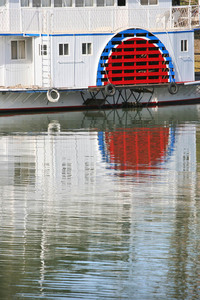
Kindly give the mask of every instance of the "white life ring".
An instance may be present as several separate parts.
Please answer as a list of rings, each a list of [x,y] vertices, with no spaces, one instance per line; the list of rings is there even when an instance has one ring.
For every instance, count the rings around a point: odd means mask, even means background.
[[[53,89],[55,88],[48,90],[47,93],[47,99],[51,102],[58,102],[59,98],[60,98],[60,94],[57,89]]]
[[[172,93],[172,95],[177,93],[179,88],[178,89],[178,85],[174,82],[171,82],[169,86],[168,85],[168,90],[171,95]]]
[[[110,83],[111,84],[107,84],[105,87],[105,94],[108,96],[114,96],[116,92],[116,89],[114,85]]]

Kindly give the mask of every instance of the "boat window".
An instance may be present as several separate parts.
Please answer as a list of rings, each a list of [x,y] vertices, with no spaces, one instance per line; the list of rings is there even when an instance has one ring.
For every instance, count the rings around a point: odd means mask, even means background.
[[[25,59],[25,40],[20,40],[18,41],[11,41],[11,59]]]
[[[104,6],[104,0],[97,0],[96,5],[99,7]]]
[[[82,0],[75,0],[75,6],[78,7],[83,7],[84,5],[84,1]]]
[[[41,7],[41,0],[33,0],[32,3],[33,7]]]
[[[126,6],[126,0],[118,0],[118,6]]]
[[[39,55],[47,55],[47,45],[45,44],[41,45],[39,45]]]
[[[88,55],[92,54],[92,44],[90,43],[82,43],[82,54],[84,55]]]
[[[54,7],[62,7],[62,0],[54,0]]]
[[[50,7],[51,5],[51,0],[32,0],[32,6],[35,7]]]
[[[6,4],[6,0],[0,0],[0,6],[5,6]]]
[[[59,44],[59,55],[61,56],[65,55],[69,55],[69,44]]]
[[[172,0],[172,6],[180,6],[180,0]]]
[[[91,6],[93,6],[93,0],[85,0],[85,5],[86,7]]]
[[[114,0],[96,0],[96,5],[97,7],[110,6],[114,6]],[[126,1],[124,0],[117,0],[120,1]]]
[[[72,5],[72,0],[54,0],[54,7],[71,7]]]
[[[11,41],[11,59],[17,59],[17,41]]]
[[[158,4],[158,0],[140,0],[141,5],[157,5]]]
[[[18,41],[18,58],[21,59],[25,59],[25,42],[23,39],[22,41]]]
[[[21,7],[29,7],[29,0],[21,0]]]
[[[62,2],[62,6],[65,7],[71,7],[72,5],[72,0],[63,0]]]
[[[51,5],[51,0],[42,0],[42,4],[41,2],[42,5],[40,6],[45,7],[50,7]]]
[[[188,50],[188,40],[181,40],[181,52],[187,52]]]
[[[75,6],[78,7],[86,7],[93,6],[93,0],[75,0]]]
[[[114,6],[114,0],[106,0],[106,6]]]

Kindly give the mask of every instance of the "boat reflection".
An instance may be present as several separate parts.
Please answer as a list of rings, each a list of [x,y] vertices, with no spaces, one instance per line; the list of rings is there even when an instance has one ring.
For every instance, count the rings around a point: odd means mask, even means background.
[[[102,293],[102,299],[131,299],[133,294],[139,299],[147,299],[152,289],[159,292],[159,299],[164,299],[166,295],[178,295],[176,299],[185,299],[183,295],[191,286],[197,295],[198,267],[191,266],[191,262],[197,262],[199,253],[197,243],[199,228],[197,217],[199,209],[199,197],[198,178],[200,117],[198,106],[151,109],[64,113],[0,117],[0,167],[0,201],[1,213],[0,224],[2,241],[0,251],[2,264],[0,271],[0,298],[5,299],[4,295],[10,287],[13,295],[19,298],[28,297],[32,299],[39,297],[48,299],[57,297],[63,298],[100,299],[96,288],[99,284]]]
[[[66,173],[69,178],[73,177],[73,172],[77,173],[78,178],[81,173],[83,178],[88,178],[85,173],[79,172],[79,168],[84,165],[85,172],[88,168],[87,165],[90,166],[102,162],[102,168],[116,170],[118,175],[124,176],[147,170],[164,167],[163,165],[173,159],[173,155],[179,163],[178,166],[183,165],[183,159],[187,151],[194,161],[194,148],[196,136],[195,132],[195,128],[191,123],[190,127],[194,130],[193,134],[187,132],[187,137],[182,134],[188,121],[192,120],[192,122],[199,120],[199,106],[182,106],[180,107],[153,109],[127,110],[117,110],[64,113],[12,116],[1,116],[0,121],[1,155],[13,155],[13,159],[15,166],[15,175],[19,175],[17,170],[25,163],[30,170],[30,162],[32,165],[31,171],[32,173],[31,178],[34,180],[36,170],[39,175],[42,169],[48,169],[49,176],[57,176],[63,179]],[[23,177],[15,176],[18,181],[22,182]],[[32,182],[27,179],[27,182]],[[186,143],[183,141],[187,139]]]

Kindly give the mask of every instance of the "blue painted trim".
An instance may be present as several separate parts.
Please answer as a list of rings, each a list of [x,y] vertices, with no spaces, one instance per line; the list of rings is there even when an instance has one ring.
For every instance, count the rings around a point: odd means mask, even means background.
[[[94,33],[88,34],[90,33],[87,33],[83,34],[49,34],[49,35],[50,36],[54,37],[61,36],[112,36],[115,34],[111,33]],[[20,33],[14,33],[16,34],[8,33],[0,33],[0,36],[13,36],[34,37],[44,36],[48,36],[48,35],[48,34],[42,34],[22,33],[24,34]]]
[[[27,37],[25,36],[30,37],[36,37],[34,36],[39,37],[41,35],[38,34],[24,34],[23,36]]]
[[[106,147],[104,139],[104,132],[100,131],[99,133],[98,131],[98,140],[99,148],[103,161],[107,162],[108,163],[109,161],[108,156],[106,152]]]
[[[0,36],[23,36],[23,34],[19,33],[19,34],[5,33],[0,33]]]
[[[170,160],[169,159],[172,155],[175,150],[175,146],[176,138],[175,140],[176,135],[176,131],[174,127],[170,127],[170,142],[169,147],[167,153],[167,157],[168,159],[166,160]]]
[[[40,36],[40,34],[30,34],[26,33],[28,34],[24,33],[25,34],[19,33],[14,33],[16,34],[8,33],[0,33],[0,36],[18,36],[27,37],[31,37]]]
[[[168,31],[158,32],[153,32],[151,33],[157,35],[162,34],[176,34],[185,33],[194,32],[194,29],[190,30],[180,31],[172,31],[166,32]]]
[[[117,34],[115,33],[85,33],[81,34],[81,33],[79,34],[49,34],[49,35],[50,36],[54,37],[61,36],[112,36]],[[0,36],[14,36],[35,37],[44,36],[48,36],[48,35],[48,34],[43,34],[25,33],[14,33],[16,34],[10,33],[0,33]],[[196,29],[181,31],[173,31],[165,32],[167,31],[157,32],[153,32],[151,33],[155,35],[166,34],[174,34],[187,33],[197,31],[199,31],[200,29],[196,28]],[[140,31],[144,29],[138,29],[138,32],[142,32]],[[115,38],[117,42],[118,39],[119,38]],[[148,32],[145,30],[144,30],[144,31]],[[131,29],[126,29],[129,30]]]

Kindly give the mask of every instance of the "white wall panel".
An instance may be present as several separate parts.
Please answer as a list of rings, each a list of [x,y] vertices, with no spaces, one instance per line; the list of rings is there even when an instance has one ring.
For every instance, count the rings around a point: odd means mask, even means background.
[[[52,37],[52,77],[53,85],[54,87],[73,88],[75,85],[74,70],[75,66],[75,56],[74,49],[76,41],[74,36],[72,35],[64,35],[62,36],[56,36]],[[69,54],[67,55],[59,55],[59,44],[68,44],[69,50]],[[76,64],[78,64],[77,60]]]
[[[62,88],[86,88],[89,86],[96,86],[96,80],[98,63],[102,52],[106,44],[112,36],[109,35],[89,35],[71,35],[56,36],[52,37],[52,43],[53,47],[52,56],[52,66],[53,86]],[[69,55],[65,56],[59,56],[59,50],[58,52],[59,44],[69,43]],[[82,55],[82,43],[92,43],[92,55]]]
[[[194,54],[193,50],[194,42],[194,33],[191,31],[186,31],[184,32],[173,32],[175,33],[169,32],[171,33],[158,34],[157,36],[163,43],[166,47],[166,48],[169,52],[174,64],[175,70],[176,81],[193,81],[194,79]],[[186,52],[181,52],[181,40],[188,40],[188,51]]]

